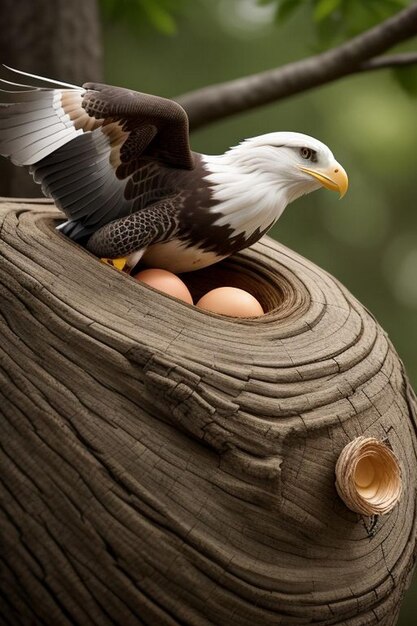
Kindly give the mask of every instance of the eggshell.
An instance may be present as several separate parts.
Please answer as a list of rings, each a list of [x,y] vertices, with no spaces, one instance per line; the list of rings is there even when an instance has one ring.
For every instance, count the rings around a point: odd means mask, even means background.
[[[197,302],[197,306],[203,309],[220,314],[235,317],[256,317],[264,314],[264,312],[259,302],[249,293],[241,289],[232,287],[219,287],[208,292]]]
[[[144,270],[135,275],[135,279],[144,283],[162,292],[170,295],[189,304],[193,304],[192,297],[187,287],[181,279],[176,275],[166,270],[162,269],[153,268]]]

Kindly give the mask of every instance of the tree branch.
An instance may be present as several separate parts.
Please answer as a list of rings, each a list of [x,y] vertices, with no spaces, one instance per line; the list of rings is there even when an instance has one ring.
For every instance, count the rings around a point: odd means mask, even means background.
[[[355,73],[379,69],[385,67],[409,64],[417,61],[417,54],[413,53],[383,57],[378,56],[394,46],[416,35],[417,31],[417,3],[414,4],[374,27],[339,46],[320,54],[270,70],[230,81],[206,87],[180,96],[176,99],[188,113],[191,129],[199,128],[211,122],[276,101]]]
[[[402,53],[382,56],[371,59],[360,66],[357,70],[363,72],[389,68],[402,67],[417,64],[417,52],[410,52],[408,53]]]

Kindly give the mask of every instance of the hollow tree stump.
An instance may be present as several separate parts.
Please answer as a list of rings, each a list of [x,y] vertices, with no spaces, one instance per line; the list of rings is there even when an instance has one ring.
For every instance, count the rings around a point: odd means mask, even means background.
[[[59,214],[50,206],[15,201],[0,204],[1,368],[1,625],[210,625],[395,624],[404,591],[409,584],[415,559],[416,531],[416,403],[402,366],[388,338],[368,312],[336,280],[310,262],[267,238],[233,259],[185,277],[195,295],[221,283],[245,287],[260,299],[268,314],[256,320],[235,320],[206,313],[167,297],[102,264],[54,230]],[[344,446],[361,435],[387,442],[401,466],[403,492],[399,504],[376,522],[349,510],[335,491],[335,464]]]

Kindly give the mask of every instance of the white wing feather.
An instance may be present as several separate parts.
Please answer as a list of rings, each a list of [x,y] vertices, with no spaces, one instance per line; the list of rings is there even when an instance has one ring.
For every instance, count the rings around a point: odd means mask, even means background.
[[[53,80],[4,66],[16,74],[36,79],[40,82],[41,86],[29,85],[0,78],[1,85],[17,87],[21,89],[13,91],[6,89],[0,90],[8,102],[0,108],[0,154],[10,158],[13,163],[20,166],[33,164],[39,161],[84,132],[92,130],[96,124],[95,120],[90,119],[81,105],[85,90],[75,85]]]

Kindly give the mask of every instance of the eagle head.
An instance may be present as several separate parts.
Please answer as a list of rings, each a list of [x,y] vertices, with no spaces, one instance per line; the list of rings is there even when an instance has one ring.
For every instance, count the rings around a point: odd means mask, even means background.
[[[324,144],[311,136],[294,132],[274,132],[245,140],[229,152],[243,168],[249,167],[252,171],[256,171],[278,189],[286,195],[287,203],[300,196],[315,190],[322,186],[328,189],[339,192],[340,198],[344,196],[348,187],[348,178],[345,170],[336,160],[330,149]]]
[[[205,178],[211,186],[214,203],[209,212],[217,214],[216,225],[230,227],[235,234],[243,234],[247,239],[256,232],[264,233],[277,221],[289,203],[303,195],[322,187],[339,192],[341,197],[346,193],[348,186],[348,177],[343,167],[337,162],[329,148],[317,139],[300,133],[290,132],[275,132],[247,139],[218,156],[204,156],[205,167],[208,173]]]

